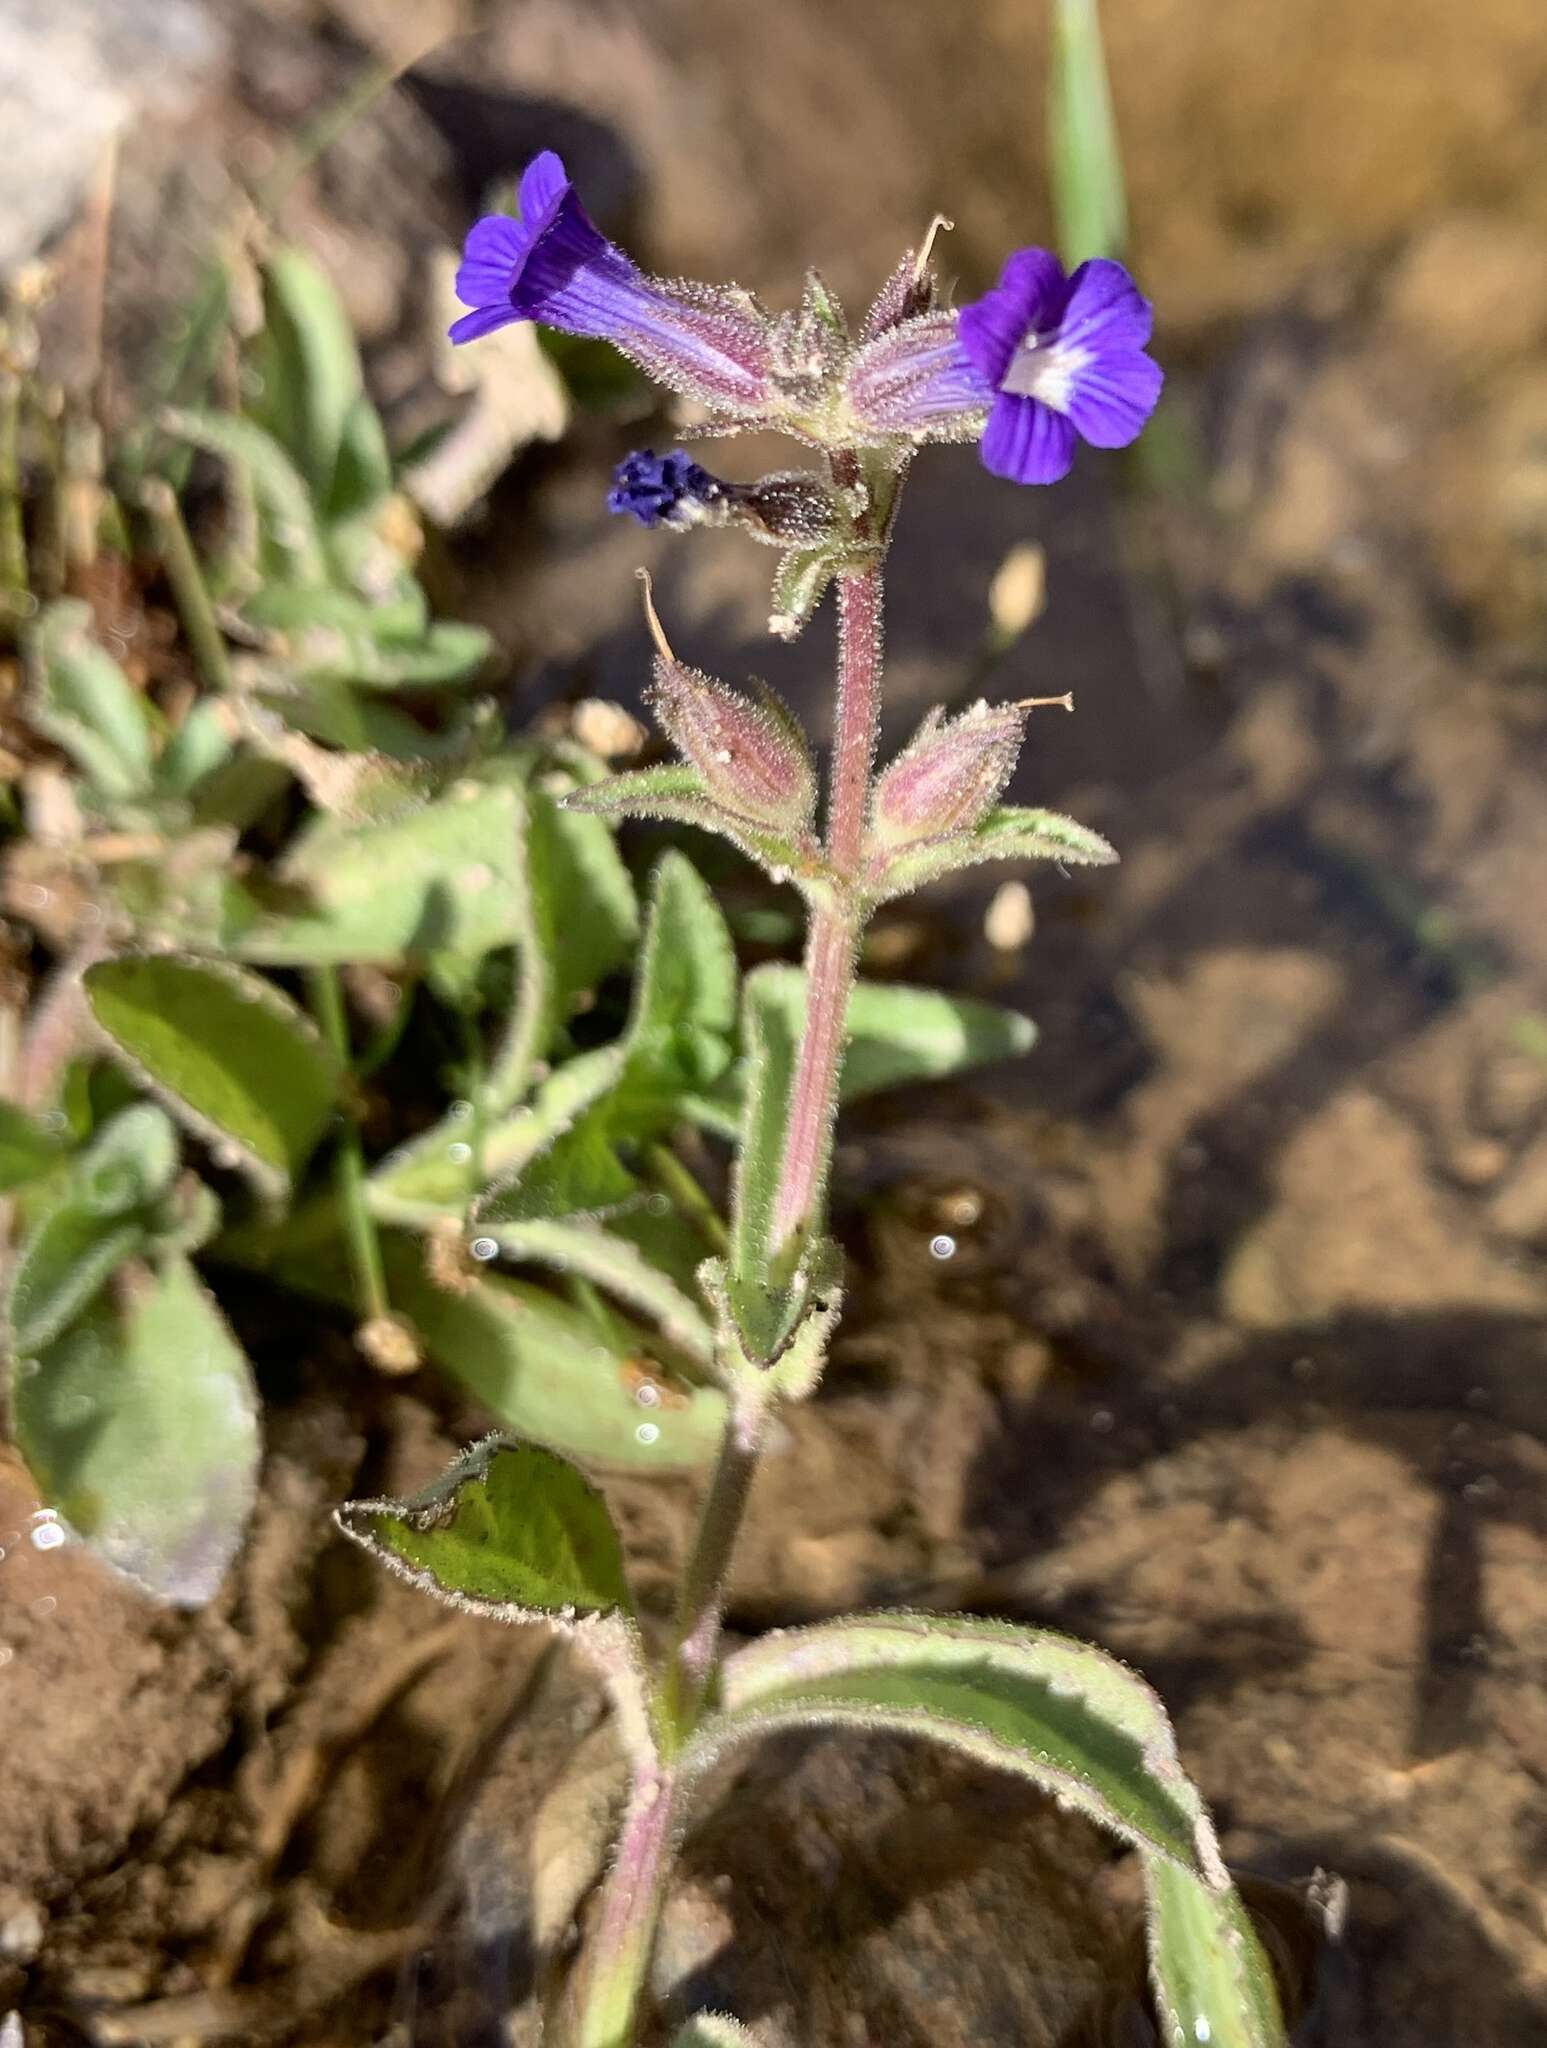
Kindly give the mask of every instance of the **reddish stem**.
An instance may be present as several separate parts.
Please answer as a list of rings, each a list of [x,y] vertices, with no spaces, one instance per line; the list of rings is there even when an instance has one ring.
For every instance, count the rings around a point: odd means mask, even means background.
[[[772,1243],[776,1255],[814,1225],[830,1157],[849,1003],[861,924],[853,886],[861,860],[879,718],[882,580],[879,563],[839,578],[839,661],[837,711],[828,823],[828,857],[837,879],[834,903],[813,913],[806,949],[807,1014],[798,1057],[779,1189],[773,1210]]]

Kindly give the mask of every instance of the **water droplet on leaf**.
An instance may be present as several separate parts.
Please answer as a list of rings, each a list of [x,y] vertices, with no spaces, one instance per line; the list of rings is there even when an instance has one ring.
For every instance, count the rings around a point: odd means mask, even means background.
[[[944,1232],[934,1236],[931,1240],[929,1248],[931,1256],[942,1261],[950,1259],[955,1254],[957,1247],[955,1238]]]

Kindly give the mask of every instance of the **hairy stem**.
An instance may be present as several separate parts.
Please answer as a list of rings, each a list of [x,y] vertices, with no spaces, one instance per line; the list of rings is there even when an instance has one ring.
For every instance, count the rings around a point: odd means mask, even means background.
[[[660,1766],[636,1765],[628,1810],[582,1970],[575,2037],[578,2048],[630,2048],[670,1870],[675,1789],[671,1763],[694,1732],[708,1698],[717,1656],[729,1568],[763,1445],[768,1399],[761,1383],[743,1376],[732,1395],[724,1435],[684,1574],[669,1655],[656,1692],[655,1721],[664,1760]],[[806,946],[807,1007],[772,1223],[775,1248],[788,1248],[817,1234],[830,1157],[849,1002],[863,917],[858,883],[879,717],[882,583],[879,561],[843,572],[839,580],[839,647],[837,709],[826,846],[833,880],[831,901],[813,913]]]
[[[847,1014],[861,927],[856,885],[867,816],[880,704],[882,574],[878,564],[844,573],[839,580],[839,660],[836,727],[828,818],[828,860],[837,878],[834,903],[813,913],[806,948],[807,1015],[797,1063],[779,1187],[773,1210],[772,1237],[776,1254],[802,1234],[813,1235],[831,1153]]]
[[[673,1829],[674,1782],[670,1771],[636,1771],[615,1853],[602,1894],[599,1917],[589,1936],[581,1971],[574,2048],[628,2048],[635,2038],[635,2023],[664,1900]]]
[[[723,1614],[727,1575],[762,1448],[766,1408],[760,1389],[746,1388],[732,1395],[727,1423],[679,1593],[671,1655],[661,1683],[658,1711],[664,1741],[674,1745],[690,1737],[702,1710],[713,1669]]]

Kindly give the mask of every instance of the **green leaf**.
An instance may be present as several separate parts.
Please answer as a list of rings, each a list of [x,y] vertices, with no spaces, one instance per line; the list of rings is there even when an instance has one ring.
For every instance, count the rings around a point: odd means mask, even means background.
[[[999,1006],[928,989],[861,981],[853,989],[846,1021],[847,1039],[840,1085],[842,1100],[851,1101],[885,1089],[943,1077],[1026,1053],[1035,1041],[1035,1026],[1024,1016]],[[763,1002],[781,1005],[789,1034],[793,1037],[806,1010],[805,978],[802,969],[773,963],[760,970]]]
[[[363,392],[363,379],[353,332],[341,301],[323,270],[298,248],[280,247],[266,262],[263,273],[264,327],[252,353],[257,393],[249,402],[250,415],[281,444],[309,484],[314,502],[326,506],[333,492],[346,425]]]
[[[668,1341],[706,1370],[714,1365],[714,1335],[700,1307],[628,1239],[583,1215],[507,1222],[480,1210],[477,1217],[478,1232],[487,1234],[509,1258],[548,1266],[558,1272],[575,1274],[608,1291],[631,1308],[649,1317]]]
[[[13,1349],[18,1357],[30,1357],[52,1342],[90,1303],[110,1276],[125,1260],[145,1248],[160,1219],[151,1214],[172,1186],[178,1159],[176,1133],[166,1114],[152,1104],[137,1104],[112,1117],[71,1167],[67,1181],[37,1216],[18,1253],[8,1291],[6,1313]]]
[[[568,785],[559,781],[551,791],[535,787],[527,793],[528,820],[525,840],[532,939],[549,964],[548,1028],[539,1035],[538,1052],[545,1051],[553,1030],[567,1021],[578,997],[592,993],[604,977],[629,962],[640,932],[638,908],[632,884],[613,835],[601,821],[560,805]]]
[[[724,1429],[725,1396],[713,1387],[676,1388],[651,1363],[643,1335],[617,1314],[603,1334],[587,1316],[538,1286],[491,1273],[457,1293],[438,1288],[425,1276],[418,1247],[394,1236],[384,1246],[391,1300],[409,1318],[437,1366],[474,1395],[500,1424],[557,1452],[606,1469],[668,1471],[701,1468],[714,1457]],[[660,1392],[654,1405],[640,1405],[638,1391],[654,1385]]]
[[[625,1039],[626,1059],[613,1121],[641,1134],[659,1119],[672,1120],[682,1094],[713,1085],[730,1063],[737,1002],[736,962],[730,935],[711,891],[684,855],[672,848],[662,856],[654,871],[644,939]]]
[[[126,1065],[219,1153],[226,1147],[266,1194],[284,1193],[302,1169],[337,1104],[340,1081],[338,1061],[293,1002],[265,979],[233,965],[157,953],[97,962],[82,980],[94,1019]]]
[[[901,896],[951,873],[988,861],[1048,859],[1067,865],[1106,865],[1119,859],[1115,849],[1101,835],[1060,814],[1021,806],[997,806],[969,833],[908,848],[892,857],[869,891],[875,904]]]
[[[333,486],[325,512],[331,524],[367,518],[379,509],[394,487],[394,474],[390,451],[379,415],[367,395],[361,391],[345,416]]]
[[[407,1579],[451,1605],[502,1620],[576,1621],[577,1617],[633,1612],[619,1542],[602,1496],[567,1461],[536,1445],[491,1438],[470,1449],[425,1491],[406,1500],[354,1501],[335,1511],[339,1529]]]
[[[66,1155],[66,1148],[61,1135],[18,1106],[0,1100],[0,1192],[6,1192],[45,1177]]]
[[[143,1219],[133,1216],[102,1216],[77,1196],[69,1193],[43,1213],[17,1255],[8,1294],[6,1315],[12,1349],[18,1359],[32,1359],[83,1313],[111,1275],[126,1260],[144,1248],[149,1238]]]
[[[1050,173],[1061,255],[1068,270],[1094,257],[1121,258],[1128,247],[1128,219],[1121,152],[1116,130],[1096,0],[1055,0],[1048,104]]]
[[[302,583],[322,584],[328,581],[328,563],[307,482],[278,441],[251,420],[214,412],[171,410],[162,421],[170,434],[221,458],[238,471],[258,508],[266,558],[276,571]]]
[[[136,1103],[112,1115],[73,1167],[71,1179],[82,1200],[99,1216],[117,1217],[156,1203],[170,1191],[177,1170],[179,1154],[176,1129],[167,1114],[153,1103]]]
[[[148,793],[152,777],[151,731],[143,701],[111,657],[90,638],[90,607],[73,599],[47,606],[27,636],[28,716],[37,729],[66,751],[103,798],[121,801]]]
[[[1149,1902],[1151,1974],[1164,2048],[1197,2048],[1197,2043],[1216,2043],[1218,2048],[1284,2048],[1286,2036],[1272,1970],[1243,1902],[1232,1886],[1209,1883],[1163,1858],[1145,1858]]]
[[[1217,1870],[1217,1853],[1196,1792],[1181,1770],[1169,1721],[1157,1697],[1144,1682],[1105,1653],[1060,1635],[965,1617],[880,1614],[778,1633],[733,1654],[721,1669],[722,1714],[698,1735],[688,1768],[696,1774],[735,1744],[786,1728],[827,1724],[913,1733],[1026,1778],[1148,1852],[1196,1871],[1203,1860]]]
[[[503,1187],[569,1128],[616,1083],[624,1062],[621,1044],[594,1049],[565,1063],[540,1085],[531,1102],[491,1124],[484,1134],[482,1164],[487,1188]],[[420,1224],[432,1221],[437,1212],[461,1216],[473,1191],[469,1179],[472,1165],[467,1113],[453,1113],[382,1160],[370,1176],[369,1197],[374,1212],[384,1220]]]
[[[166,744],[156,764],[155,778],[158,789],[174,795],[184,795],[232,759],[233,750],[228,708],[218,697],[203,697],[196,700]]]
[[[725,1295],[743,1345],[752,1361],[774,1360],[791,1336],[803,1301],[789,1261],[775,1263],[771,1238],[798,1050],[798,1026],[787,1002],[780,995],[779,968],[764,966],[747,977],[743,989],[742,1031],[747,1074],[741,1135],[733,1183],[731,1246]]]
[[[244,622],[264,633],[298,637],[318,630],[397,643],[420,640],[429,626],[428,605],[421,588],[407,576],[390,594],[373,600],[333,584],[320,586],[268,583],[252,593],[243,604]]]
[[[493,637],[480,626],[455,622],[435,622],[415,643],[384,638],[374,634],[343,634],[325,628],[302,639],[294,653],[303,675],[341,681],[361,689],[380,690],[450,685],[476,681],[494,649]]]
[[[45,1496],[93,1549],[160,1599],[193,1608],[213,1598],[241,1539],[254,1499],[259,1451],[257,1407],[247,1362],[215,1304],[184,1257],[172,1255],[155,1271],[135,1267],[130,1305],[121,1312],[104,1302],[16,1373],[12,1399],[18,1445]]]
[[[517,939],[518,923],[514,899],[521,880],[519,793],[511,787],[470,778],[435,800],[384,822],[361,825],[321,816],[297,838],[279,867],[278,880],[309,898],[313,908],[265,920],[240,938],[237,948],[244,958],[267,964],[368,962],[386,965],[445,952],[472,959]]]

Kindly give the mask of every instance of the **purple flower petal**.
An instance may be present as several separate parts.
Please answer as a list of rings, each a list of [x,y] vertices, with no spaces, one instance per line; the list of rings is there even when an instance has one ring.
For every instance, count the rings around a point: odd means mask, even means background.
[[[1055,329],[1066,305],[1068,288],[1060,262],[1050,251],[1033,247],[1014,252],[1005,262],[998,285],[982,299],[960,311],[959,336],[967,356],[994,386],[1001,384],[1016,351],[1029,332],[1047,333]]]
[[[1138,350],[1123,350],[1100,354],[1074,375],[1067,410],[1072,425],[1086,441],[1100,448],[1121,448],[1136,439],[1155,408],[1164,379],[1159,365]]]
[[[469,232],[455,280],[456,296],[469,306],[487,306],[496,301],[508,301],[511,280],[525,253],[528,237],[524,224],[507,215],[490,215],[479,220]]]
[[[1071,277],[1068,298],[1058,328],[1059,344],[1103,351],[1111,349],[1140,350],[1147,344],[1153,329],[1153,310],[1122,265],[1108,259],[1094,259],[1081,264]]]
[[[475,309],[459,318],[448,330],[451,341],[457,344],[474,340],[520,320],[521,316],[507,305],[487,305]]]
[[[563,162],[556,152],[547,150],[535,157],[523,173],[519,190],[519,204],[522,220],[535,235],[542,224],[542,217],[550,213],[569,188],[570,184]]]
[[[1061,480],[1072,466],[1076,430],[1071,421],[1035,399],[1005,392],[995,400],[980,448],[984,465],[994,474],[1022,484],[1047,484]]]

